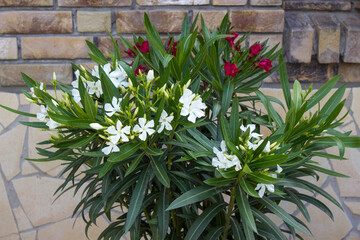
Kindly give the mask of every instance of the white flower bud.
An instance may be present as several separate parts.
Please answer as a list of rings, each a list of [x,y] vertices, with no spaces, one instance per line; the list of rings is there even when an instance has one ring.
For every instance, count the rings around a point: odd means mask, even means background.
[[[147,74],[146,78],[148,83],[152,82],[154,79],[154,71],[152,70],[150,70]]]
[[[53,99],[51,100],[54,105],[56,106],[60,105]]]
[[[96,130],[100,130],[106,128],[103,126],[98,123],[90,123],[90,127]]]

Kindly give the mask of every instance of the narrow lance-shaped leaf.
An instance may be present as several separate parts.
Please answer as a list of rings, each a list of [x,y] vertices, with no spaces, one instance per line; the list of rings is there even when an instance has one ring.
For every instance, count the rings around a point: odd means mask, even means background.
[[[286,67],[283,56],[280,53],[279,58],[279,70],[280,80],[284,96],[288,109],[290,108],[291,102],[291,95],[290,90],[288,77],[286,69]]]
[[[150,154],[151,164],[152,168],[155,174],[155,175],[160,182],[167,188],[171,187],[170,186],[170,181],[165,169],[164,168],[159,160],[160,159],[154,159]]]
[[[158,224],[160,236],[160,240],[165,239],[166,236],[168,231],[169,221],[170,220],[169,215],[169,211],[166,211],[167,206],[168,208],[169,202],[169,194],[168,189],[167,189],[163,187],[161,192],[160,195],[158,207]]]
[[[251,231],[257,232],[257,230],[254,218],[250,208],[250,204],[249,204],[247,196],[240,186],[238,185],[236,189],[236,199],[237,205],[239,209],[242,220],[246,222],[248,226],[253,230]]]

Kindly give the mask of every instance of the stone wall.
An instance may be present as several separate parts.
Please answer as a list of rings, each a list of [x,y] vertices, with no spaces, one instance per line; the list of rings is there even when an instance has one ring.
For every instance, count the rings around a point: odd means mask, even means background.
[[[252,29],[253,33],[247,41],[247,45],[268,39],[270,46],[280,42],[284,49],[290,80],[297,79],[304,82],[315,82],[317,87],[338,73],[343,75],[342,82],[351,82],[346,92],[347,103],[346,107],[350,112],[341,131],[353,130],[353,135],[359,135],[360,108],[357,103],[360,99],[360,20],[360,1],[356,0],[214,0],[0,0],[0,103],[22,111],[39,112],[37,108],[26,101],[20,92],[23,82],[19,72],[24,72],[41,82],[48,82],[56,71],[57,79],[68,83],[73,80],[73,73],[70,62],[87,65],[91,62],[87,54],[88,50],[84,40],[92,41],[104,52],[112,48],[105,27],[115,35],[117,32],[130,39],[133,33],[140,34],[145,32],[142,23],[143,13],[147,12],[151,20],[163,37],[167,37],[166,32],[179,33],[183,17],[187,13],[191,22],[198,12],[202,14],[207,25],[212,28],[218,26],[224,14],[228,13],[235,31],[242,33]],[[46,139],[46,132],[27,128],[17,123],[28,119],[0,110],[0,240],[49,240],[86,239],[82,220],[78,219],[73,229],[72,211],[77,201],[69,192],[52,205],[54,191],[63,181],[57,177],[62,169],[59,162],[45,163],[28,162],[23,159],[36,157],[36,142]],[[317,210],[309,206],[312,218],[311,227],[314,237],[305,239],[321,240],[326,239],[337,239],[351,240],[360,239],[360,165],[357,161],[359,150],[347,150],[348,161],[324,161],[323,165],[352,177],[345,179],[337,179],[333,177],[321,177],[318,184],[339,200],[344,209],[344,213],[329,202],[329,207],[334,210],[335,221],[333,222]],[[266,94],[280,97],[277,73],[268,78]],[[94,239],[107,224],[106,220],[102,219],[97,227],[90,229],[90,239]],[[295,207],[286,205],[284,207],[300,216]]]

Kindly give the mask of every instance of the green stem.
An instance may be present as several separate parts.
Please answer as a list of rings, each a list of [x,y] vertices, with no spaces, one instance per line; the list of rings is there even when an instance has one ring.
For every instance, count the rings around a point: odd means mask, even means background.
[[[234,206],[235,200],[235,190],[236,192],[235,186],[233,186],[231,192],[230,197],[230,202],[227,213],[225,217],[225,228],[224,232],[222,236],[222,240],[226,240],[227,238],[228,231],[230,227],[230,217],[231,217]]]

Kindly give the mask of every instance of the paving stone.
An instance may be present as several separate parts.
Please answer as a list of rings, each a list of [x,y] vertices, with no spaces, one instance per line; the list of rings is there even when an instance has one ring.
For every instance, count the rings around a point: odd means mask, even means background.
[[[137,4],[141,5],[142,6],[148,6],[167,5],[178,5],[182,6],[187,5],[207,5],[209,4],[209,0],[136,0]]]
[[[355,16],[350,15],[350,16],[346,15],[348,16],[340,16],[337,18],[341,21],[342,27],[342,35],[344,39],[342,44],[343,50],[342,48],[343,61],[349,63],[360,63],[360,41],[357,40],[360,39],[360,18]]]
[[[107,28],[110,32],[111,30],[111,13],[110,11],[106,12],[98,12],[82,11],[78,11],[77,14],[77,28],[78,32],[106,32]]]
[[[32,165],[31,164],[33,163],[28,162],[30,161],[25,160],[22,165],[22,169],[21,171],[22,175],[28,175],[32,174],[39,173],[37,169]]]
[[[352,114],[357,125],[360,126],[360,105],[358,104],[360,101],[360,88],[352,88],[352,94],[353,98],[351,108]]]
[[[15,38],[0,38],[0,59],[3,60],[13,60],[18,58],[18,52],[17,43],[17,39]]]
[[[53,195],[55,191],[63,182],[64,180],[38,176],[33,176],[29,177],[19,178],[12,181],[16,192],[25,212],[33,226],[37,227],[48,223],[55,222],[68,217],[72,215],[73,210],[80,200],[80,195],[73,196],[73,191],[69,191],[64,194],[53,203],[56,197]]]
[[[260,43],[265,41],[268,39],[267,45],[269,46],[269,50],[277,44],[280,43],[278,47],[278,49],[282,47],[283,41],[283,35],[281,34],[251,34],[249,40],[249,44],[252,45],[256,43],[256,42],[260,42]]]
[[[351,4],[350,2],[342,1],[296,1],[290,0],[292,1],[284,1],[284,9],[289,10],[307,10],[326,11],[350,11],[351,9]]]
[[[247,0],[213,0],[213,5],[219,5],[228,6],[241,5],[245,5],[247,2]]]
[[[26,98],[24,94],[22,93],[19,94],[20,105],[29,105],[30,103]]]
[[[16,94],[12,93],[0,92],[0,104],[9,107],[13,109],[18,109],[19,104],[18,99]],[[0,108],[0,122],[5,128],[9,126],[12,122],[14,122],[18,115],[2,108]]]
[[[19,240],[19,235],[17,234],[10,234],[12,235],[1,237],[0,236],[0,240]]]
[[[318,44],[317,47],[317,58],[320,63],[335,63],[339,62],[340,52],[340,27],[338,23],[336,23],[330,15],[315,15],[311,17],[314,23],[316,31]]]
[[[1,133],[4,128],[0,125],[0,135]]]
[[[85,228],[85,224],[81,218],[76,220],[75,226],[73,226],[75,219],[68,219],[58,222],[46,227],[39,230],[38,233],[38,240],[50,240],[48,239],[57,240],[71,239],[82,240],[87,240],[84,230]],[[97,223],[98,227],[94,226],[89,229],[89,239],[95,239],[99,236],[103,229],[105,229],[109,224],[101,217],[99,217]]]
[[[40,7],[49,6],[53,6],[53,0],[4,0],[0,1],[0,7],[17,7],[34,6],[42,6]]]
[[[344,82],[360,82],[360,64],[348,63],[342,63],[342,61],[339,65],[339,73],[341,76],[341,81]]]
[[[335,161],[331,161],[335,171],[348,175],[351,178],[337,178],[337,180],[339,187],[341,197],[360,197],[360,166],[358,163],[358,157],[360,153],[358,149],[347,148],[344,156],[349,160]],[[331,154],[338,154],[338,148],[334,147],[325,151]]]
[[[359,240],[360,239],[360,235],[355,233],[351,233],[348,237],[348,238],[345,239],[347,240]]]
[[[36,240],[36,231],[32,231],[30,232],[25,232],[20,234],[21,238],[21,240]]]
[[[1,215],[0,222],[0,237],[9,236],[7,235],[13,234],[17,234],[18,232],[14,217],[12,212],[11,209],[8,198],[4,183],[1,176],[0,177],[0,217]]]
[[[285,41],[287,42],[285,52],[288,62],[293,63],[310,63],[312,54],[314,34],[314,30],[311,26],[304,14],[298,13],[287,13],[285,16]]]
[[[62,7],[114,7],[127,6],[131,6],[132,2],[132,0],[90,0],[92,1],[86,0],[58,0],[58,5]]]
[[[283,32],[284,24],[284,10],[231,10],[229,19],[232,24],[233,31],[242,32],[250,32],[248,31],[257,32]]]
[[[223,19],[227,12],[225,11],[194,11],[193,16],[197,16],[195,15],[199,14],[197,25],[199,28],[200,31],[201,27],[201,19],[200,15],[203,17],[205,24],[209,29],[212,32],[214,28],[216,28],[215,29],[219,27]]]
[[[39,33],[71,33],[73,30],[72,15],[71,11],[15,11],[11,12],[0,12],[0,33],[9,33],[13,34],[24,33],[32,33],[30,34]]]
[[[346,201],[344,202],[346,206],[350,209],[353,214],[360,215],[360,202],[350,202]]]
[[[89,58],[88,54],[89,50],[85,41],[93,42],[93,37],[21,37],[22,58],[25,59],[74,59]]]
[[[17,207],[18,208],[13,209],[13,213],[14,213],[18,228],[19,232],[30,229],[32,228],[32,226],[24,211],[21,206]]]
[[[71,83],[73,79],[73,72],[72,68],[70,64],[5,64],[0,66],[0,83],[2,87],[9,86],[25,86],[24,82],[21,76],[21,72],[25,73],[32,78],[40,82],[48,83],[53,80],[53,73],[56,73],[57,80],[66,83]]]
[[[8,181],[17,175],[20,171],[20,158],[22,154],[22,150],[23,148],[25,135],[26,127],[22,125],[18,125],[18,126],[0,136],[0,164],[2,169],[5,176]]]
[[[166,33],[169,32],[180,32],[181,30],[182,22],[187,12],[185,11],[151,11],[147,12],[151,22],[156,28],[158,32]],[[124,11],[120,12],[116,12],[116,28],[117,32],[122,33],[145,33],[145,28],[143,23],[143,19],[144,11]]]
[[[251,0],[250,3],[253,6],[277,6],[281,5],[283,1],[281,0]]]
[[[301,232],[298,232],[300,236],[301,236],[306,240],[337,239],[343,239],[348,233],[352,229],[352,225],[350,221],[344,212],[328,200],[321,196],[317,196],[317,199],[322,202],[331,209],[334,217],[334,222],[324,213],[316,207],[310,204],[307,208],[310,214],[311,220],[311,224],[307,224],[314,236],[310,237]],[[339,200],[331,186],[329,186],[323,189],[336,199]],[[300,220],[306,222],[305,218],[300,214],[298,216]],[[313,224],[315,223],[322,223],[320,224]]]

